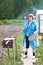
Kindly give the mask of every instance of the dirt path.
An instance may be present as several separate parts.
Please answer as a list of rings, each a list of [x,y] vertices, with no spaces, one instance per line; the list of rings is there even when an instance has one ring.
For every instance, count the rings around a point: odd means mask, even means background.
[[[27,58],[26,55],[23,53],[22,52],[21,59],[21,64],[24,65],[36,65],[36,58],[33,58],[33,52],[31,47],[30,46],[27,52]],[[25,50],[24,51],[25,53]]]

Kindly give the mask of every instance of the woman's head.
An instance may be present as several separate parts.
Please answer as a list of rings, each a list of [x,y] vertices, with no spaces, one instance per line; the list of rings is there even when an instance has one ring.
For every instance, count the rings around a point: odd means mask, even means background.
[[[31,23],[32,20],[34,20],[34,15],[32,14],[28,14],[28,19]]]

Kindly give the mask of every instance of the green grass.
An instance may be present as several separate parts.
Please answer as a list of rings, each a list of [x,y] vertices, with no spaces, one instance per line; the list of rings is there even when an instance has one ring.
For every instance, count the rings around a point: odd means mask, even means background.
[[[16,58],[16,53],[15,54],[15,58],[16,60],[15,61],[16,65],[21,65],[21,49],[22,49],[21,45],[23,37],[23,33],[21,32],[16,41],[17,45],[17,56]],[[6,52],[5,58],[5,62],[4,60],[5,64],[6,65],[14,65],[14,56],[12,52],[12,49],[8,49],[10,50],[10,60],[8,54]],[[3,60],[1,63],[0,61],[0,65],[4,65]],[[16,47],[14,47],[15,51],[16,51]]]
[[[15,60],[16,64],[17,65],[21,65],[21,52],[22,48],[21,44],[23,37],[23,33],[21,32],[18,37],[16,41],[17,45],[17,52],[18,50],[17,55],[17,59],[15,56],[16,60],[16,62]],[[43,45],[41,41],[38,42],[40,42],[40,46],[36,51],[36,56],[38,59],[38,60],[36,64],[37,65],[43,65]],[[10,49],[10,58],[9,60],[8,55],[5,56],[6,60],[5,61],[6,65],[15,65],[13,63],[14,59],[13,61],[14,57],[12,53],[12,49]],[[0,65],[4,65],[3,62],[0,62]],[[16,52],[16,48],[14,46],[14,48]],[[15,55],[16,55],[16,54],[15,53]]]
[[[18,53],[17,54],[16,65],[21,65],[21,55],[22,45],[21,47],[23,38],[23,35],[22,31],[17,39],[17,49]]]
[[[2,24],[7,25],[13,24],[18,25],[23,25],[24,24],[24,20],[12,19],[9,20],[7,19],[3,20],[0,20],[0,25],[4,25]]]
[[[36,56],[38,59],[37,63],[35,64],[39,65],[43,65],[43,46],[42,41],[38,41],[40,42],[40,46],[36,51]]]

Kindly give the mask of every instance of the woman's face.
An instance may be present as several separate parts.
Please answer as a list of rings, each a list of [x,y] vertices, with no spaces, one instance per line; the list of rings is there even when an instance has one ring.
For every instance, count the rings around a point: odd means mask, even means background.
[[[29,22],[32,22],[32,17],[30,15],[28,18]]]

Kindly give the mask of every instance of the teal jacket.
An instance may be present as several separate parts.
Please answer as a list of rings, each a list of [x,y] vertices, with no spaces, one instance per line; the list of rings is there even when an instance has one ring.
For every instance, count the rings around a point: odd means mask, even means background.
[[[24,39],[22,43],[23,48],[25,45],[26,47],[26,37],[27,27],[28,29],[28,37],[29,37],[34,34],[35,31],[38,36],[38,34],[38,26],[36,21],[34,20],[31,21],[33,22],[29,25],[28,19],[24,25],[23,31],[24,35]],[[37,38],[31,41],[30,42],[30,46],[33,48],[31,49],[35,49],[40,46],[39,45],[38,37]]]

